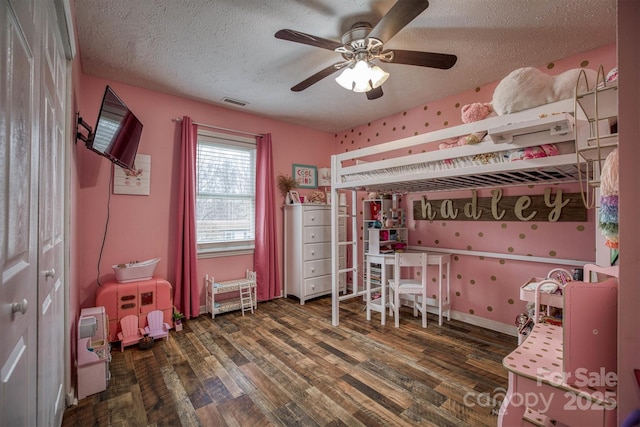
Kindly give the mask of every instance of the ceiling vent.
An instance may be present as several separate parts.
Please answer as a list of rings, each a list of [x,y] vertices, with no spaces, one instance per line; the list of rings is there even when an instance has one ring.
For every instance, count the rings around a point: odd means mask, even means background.
[[[245,106],[249,103],[244,101],[243,101],[227,97],[223,97],[225,98],[222,98],[222,101],[226,103],[232,104],[236,106],[244,107]]]

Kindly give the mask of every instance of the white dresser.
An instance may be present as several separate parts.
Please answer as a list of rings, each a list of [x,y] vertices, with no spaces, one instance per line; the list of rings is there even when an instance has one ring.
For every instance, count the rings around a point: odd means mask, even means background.
[[[295,204],[284,206],[284,273],[285,297],[291,295],[298,297],[301,305],[309,299],[324,295],[331,294],[332,289],[331,262],[331,205]],[[340,219],[340,234],[343,241],[346,234],[345,220]],[[344,269],[345,262],[344,255],[345,247],[340,249],[339,266]],[[342,273],[340,279],[340,289],[345,291],[346,281],[346,274]]]

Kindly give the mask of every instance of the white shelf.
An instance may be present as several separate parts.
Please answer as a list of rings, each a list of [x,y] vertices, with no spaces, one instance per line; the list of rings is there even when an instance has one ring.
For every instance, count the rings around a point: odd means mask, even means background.
[[[576,96],[576,100],[585,116],[590,120],[599,120],[608,118],[617,117],[618,111],[618,88],[617,81],[601,85],[593,90],[584,94]]]
[[[578,151],[581,157],[588,161],[596,161],[600,162],[605,160],[608,155],[618,146],[617,139],[617,135],[615,135],[615,138],[600,138],[600,144],[593,146],[589,146],[585,148],[579,148]],[[614,142],[606,142],[606,141],[616,140]]]
[[[614,128],[617,123],[618,105],[618,86],[617,81],[605,83],[604,72],[601,66],[599,71],[595,89],[575,96],[575,109],[574,114],[576,118],[576,135],[575,142],[578,166],[583,163],[589,172],[579,176],[583,202],[586,208],[597,208],[596,190],[600,185],[600,174],[605,160],[618,146],[618,135]],[[582,72],[578,78],[577,86],[584,80],[586,84],[586,75]],[[582,120],[583,116],[587,120]]]

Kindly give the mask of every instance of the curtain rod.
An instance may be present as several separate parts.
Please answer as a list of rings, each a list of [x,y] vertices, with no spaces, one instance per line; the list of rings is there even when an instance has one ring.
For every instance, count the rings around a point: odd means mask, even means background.
[[[193,122],[195,125],[208,128],[225,131],[240,134],[248,135],[262,138],[264,136],[261,134],[256,134],[254,133],[237,130],[207,124],[198,122]],[[182,118],[174,118],[173,121],[178,122],[182,122]]]

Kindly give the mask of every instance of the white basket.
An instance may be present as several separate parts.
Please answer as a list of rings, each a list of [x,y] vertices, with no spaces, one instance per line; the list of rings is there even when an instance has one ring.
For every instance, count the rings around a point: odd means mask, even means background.
[[[154,258],[146,261],[115,265],[112,266],[118,283],[126,283],[131,282],[151,279],[157,265],[161,258]]]

